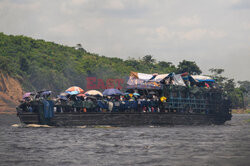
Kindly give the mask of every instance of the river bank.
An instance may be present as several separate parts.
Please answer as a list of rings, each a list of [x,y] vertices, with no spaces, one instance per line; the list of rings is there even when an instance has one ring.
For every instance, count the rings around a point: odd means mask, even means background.
[[[232,112],[232,114],[250,114],[250,109],[233,109]]]

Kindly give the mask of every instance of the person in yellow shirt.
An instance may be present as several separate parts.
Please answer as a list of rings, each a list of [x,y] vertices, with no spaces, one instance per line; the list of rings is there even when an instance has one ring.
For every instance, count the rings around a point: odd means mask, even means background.
[[[163,96],[160,98],[161,102],[166,102],[167,98],[164,96]]]

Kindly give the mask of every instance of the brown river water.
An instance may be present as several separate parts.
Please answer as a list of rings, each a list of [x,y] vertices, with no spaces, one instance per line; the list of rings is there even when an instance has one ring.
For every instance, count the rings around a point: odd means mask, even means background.
[[[138,165],[143,166],[147,165],[154,166],[208,166],[212,165],[233,166],[250,166],[250,114],[234,115],[232,120],[227,122],[223,125],[195,126],[166,126],[118,127],[103,126],[87,127],[34,127],[20,126],[19,122],[15,115],[0,115],[0,166],[6,166],[18,165],[23,166],[78,166],[82,165],[99,166]]]

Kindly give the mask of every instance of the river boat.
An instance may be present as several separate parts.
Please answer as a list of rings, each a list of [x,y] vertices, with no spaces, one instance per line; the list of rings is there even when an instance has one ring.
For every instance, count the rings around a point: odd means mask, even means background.
[[[231,119],[232,116],[230,106],[230,100],[228,100],[222,89],[213,86],[214,82],[209,79],[203,79],[206,81],[199,81],[195,80],[195,84],[191,82],[194,77],[188,79],[189,82],[185,81],[185,75],[177,75],[171,74],[146,76],[147,78],[138,75],[138,73],[132,73],[128,81],[126,89],[128,93],[133,93],[141,94],[141,96],[150,96],[151,100],[146,100],[142,97],[136,100],[118,101],[107,101],[102,98],[96,99],[93,97],[89,100],[73,102],[70,104],[56,103],[43,97],[38,98],[22,104],[17,107],[17,114],[23,124],[46,124],[54,126],[68,126],[101,125],[124,126],[156,125],[197,125],[218,124],[222,124]],[[113,106],[112,111],[107,108],[111,102]],[[210,87],[206,87],[206,83],[209,83]],[[157,95],[159,99],[154,99]],[[28,111],[30,107],[33,111]],[[106,104],[106,107],[102,106]]]

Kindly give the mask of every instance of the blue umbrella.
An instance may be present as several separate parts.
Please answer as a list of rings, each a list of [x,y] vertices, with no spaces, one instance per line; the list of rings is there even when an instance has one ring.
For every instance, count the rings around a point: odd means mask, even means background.
[[[120,90],[116,89],[106,89],[105,91],[104,89],[103,95],[107,96],[116,95],[123,95],[123,94]]]
[[[76,95],[80,93],[79,91],[64,91],[67,93],[71,95]]]
[[[134,96],[140,96],[140,94],[138,93],[133,93]]]
[[[45,97],[51,95],[52,92],[50,91],[45,91],[41,93],[42,94],[40,95]]]
[[[67,97],[60,95],[57,96],[57,97],[62,100],[67,100]]]

